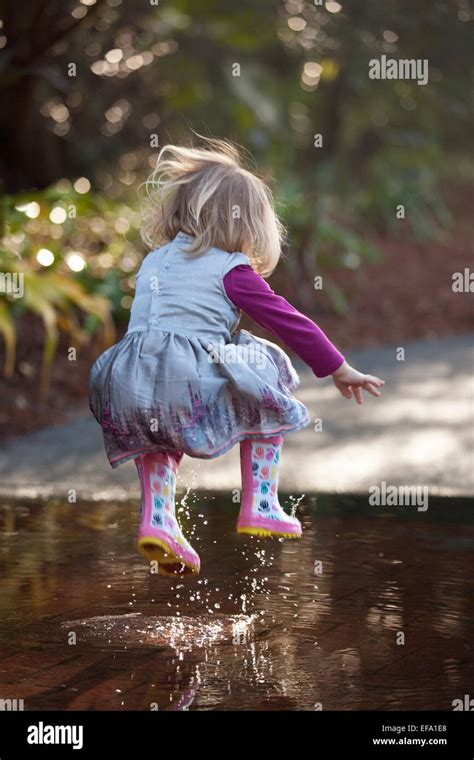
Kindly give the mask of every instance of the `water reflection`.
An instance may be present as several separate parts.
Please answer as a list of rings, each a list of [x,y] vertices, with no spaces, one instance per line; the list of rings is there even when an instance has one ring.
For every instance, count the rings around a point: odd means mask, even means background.
[[[203,571],[199,577],[178,581],[153,575],[134,550],[137,504],[8,504],[0,508],[0,617],[0,697],[25,698],[26,709],[138,709],[142,710],[229,709],[451,709],[452,701],[468,692],[472,677],[472,553],[474,530],[457,501],[430,506],[430,513],[414,516],[362,514],[362,502],[334,497],[300,508],[305,533],[301,542],[267,541],[234,534],[235,505],[196,493],[188,495],[182,516],[193,526],[193,541],[202,555]],[[450,509],[450,521],[437,519]]]

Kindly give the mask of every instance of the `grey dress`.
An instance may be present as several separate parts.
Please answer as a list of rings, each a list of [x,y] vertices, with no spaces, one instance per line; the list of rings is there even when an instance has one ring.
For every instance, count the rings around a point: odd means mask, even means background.
[[[222,279],[233,267],[250,262],[243,253],[230,253],[214,248],[199,256],[185,252],[191,238],[180,231],[173,241],[147,254],[136,277],[136,291],[127,332],[122,340],[105,351],[93,365],[90,375],[90,404],[92,412],[102,427],[107,455],[113,467],[140,454],[161,451],[182,452],[196,458],[215,458],[243,439],[269,437],[298,430],[310,422],[306,407],[291,395],[300,382],[288,356],[276,345],[237,328],[241,314],[226,295]]]

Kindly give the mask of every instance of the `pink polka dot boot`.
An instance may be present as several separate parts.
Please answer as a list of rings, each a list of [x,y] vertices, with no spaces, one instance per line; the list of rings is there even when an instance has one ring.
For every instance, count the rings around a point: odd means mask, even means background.
[[[259,536],[295,538],[300,538],[302,534],[302,527],[300,521],[295,517],[286,513],[279,504],[278,497],[278,478],[281,449],[283,439],[281,435],[271,439],[253,440],[246,440],[240,443],[242,483],[242,501],[237,526],[237,532]]]
[[[135,459],[140,478],[142,494],[141,516],[138,534],[138,545],[140,553],[150,561],[156,561],[158,565],[158,574],[174,577],[200,573],[200,558],[183,534],[175,513],[175,491],[177,466],[180,459],[165,453],[143,455]]]

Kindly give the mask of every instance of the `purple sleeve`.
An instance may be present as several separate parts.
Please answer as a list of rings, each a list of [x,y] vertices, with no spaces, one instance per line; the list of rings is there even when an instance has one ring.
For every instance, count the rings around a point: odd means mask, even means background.
[[[279,338],[303,360],[320,379],[333,373],[344,362],[344,357],[329,340],[322,330],[310,319],[298,311],[282,297],[275,294],[266,281],[248,265],[237,265],[224,276],[224,286],[226,294],[233,304],[244,312],[259,324]]]

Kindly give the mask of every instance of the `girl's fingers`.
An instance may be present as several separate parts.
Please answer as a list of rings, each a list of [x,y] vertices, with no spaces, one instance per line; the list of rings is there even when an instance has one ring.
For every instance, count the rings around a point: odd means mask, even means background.
[[[371,394],[376,397],[381,397],[381,393],[370,383],[368,382],[363,384],[364,389]]]
[[[384,385],[385,381],[375,376],[369,375],[364,375],[364,383],[369,383],[374,386],[379,387]]]
[[[377,398],[381,396],[380,391],[376,388],[383,386],[385,384],[383,380],[371,375],[362,375],[357,380],[348,385],[340,383],[336,383],[336,386],[343,397],[349,400],[353,398],[356,402],[359,405],[363,404],[363,396],[362,389]]]

